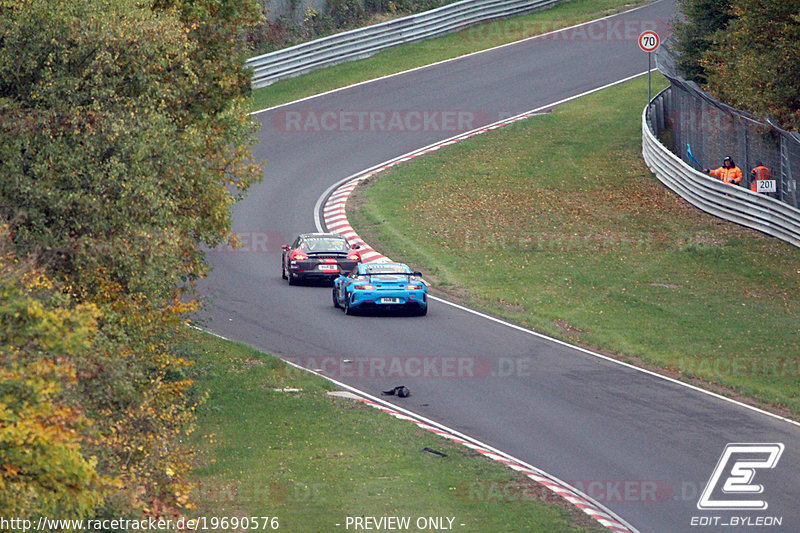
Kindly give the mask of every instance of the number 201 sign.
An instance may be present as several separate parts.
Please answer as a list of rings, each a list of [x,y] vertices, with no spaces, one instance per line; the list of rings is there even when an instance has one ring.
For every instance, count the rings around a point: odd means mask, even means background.
[[[641,49],[646,52],[653,52],[659,47],[660,43],[660,39],[657,33],[653,31],[643,31],[640,35],[638,39],[638,43]]]

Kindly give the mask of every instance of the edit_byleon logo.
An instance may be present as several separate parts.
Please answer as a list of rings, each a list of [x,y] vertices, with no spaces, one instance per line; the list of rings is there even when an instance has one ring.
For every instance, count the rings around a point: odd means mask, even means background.
[[[764,493],[764,486],[753,481],[758,471],[775,468],[784,450],[784,443],[728,443],[725,448],[697,504],[699,510],[764,510],[768,508],[767,500],[752,497]]]

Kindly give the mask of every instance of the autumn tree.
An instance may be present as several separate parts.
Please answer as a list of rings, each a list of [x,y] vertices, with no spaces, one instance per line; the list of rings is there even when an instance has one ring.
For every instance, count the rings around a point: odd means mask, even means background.
[[[119,283],[126,293],[169,298],[178,283],[202,276],[206,268],[198,246],[203,243],[213,246],[228,237],[230,205],[260,173],[249,162],[247,150],[254,127],[245,115],[241,74],[232,75],[231,60],[244,73],[243,64],[218,54],[213,59],[228,66],[206,70],[211,60],[198,50],[199,43],[190,37],[193,31],[174,15],[153,11],[130,0],[72,0],[61,2],[35,0],[4,9],[0,29],[0,136],[0,173],[9,177],[0,184],[0,199],[19,251],[45,260],[55,277],[63,277],[91,295],[96,291],[98,278]]]
[[[720,99],[737,108],[749,111],[761,117],[770,117],[787,129],[800,130],[800,0],[733,0],[733,17],[727,30],[716,34],[713,44],[703,56],[702,65],[707,73],[708,89]]]
[[[48,434],[65,438],[76,498],[84,506],[73,510],[62,497],[51,501],[62,510],[83,511],[93,505],[111,517],[119,512],[148,511],[187,504],[185,475],[189,453],[182,441],[192,425],[191,383],[185,376],[186,362],[177,351],[187,313],[196,307],[190,300],[193,282],[208,271],[201,246],[213,246],[229,238],[231,206],[261,174],[248,153],[256,130],[245,109],[249,78],[237,37],[240,25],[252,21],[250,0],[205,0],[146,3],[135,0],[0,0],[0,223],[6,227],[15,261],[30,262],[43,273],[61,299],[55,307],[77,315],[60,334],[67,339],[91,310],[91,327],[74,350],[62,349],[56,370],[38,363],[37,354],[59,354],[45,349],[33,352],[11,347],[0,360],[0,381],[29,380],[54,385],[26,393],[40,398],[43,405],[32,410],[6,401],[0,408]],[[22,487],[32,499],[47,497],[42,484]],[[30,304],[12,283],[6,294],[20,305]],[[29,330],[48,315],[44,310],[31,319]],[[13,336],[23,325],[12,321],[6,330]],[[9,515],[8,501],[0,500],[0,514]],[[76,427],[64,423],[70,412]]]
[[[732,16],[731,0],[678,0],[678,8],[683,17],[676,21],[674,30],[676,41],[675,51],[679,53],[677,65],[687,79],[700,83],[705,83],[706,79],[705,70],[702,60],[712,41],[717,32],[725,29]]]
[[[193,94],[187,95],[186,102],[198,116],[213,116],[227,108],[232,101],[238,101],[250,92],[252,73],[242,67],[249,51],[243,44],[246,31],[262,21],[262,8],[257,0],[152,0],[152,8],[156,11],[174,14],[182,23],[188,37],[195,45],[190,53],[192,62],[202,71],[202,76]]]
[[[83,452],[97,439],[92,433],[93,426],[81,407],[75,385],[77,381],[74,361],[89,351],[96,329],[97,310],[91,303],[74,307],[60,291],[56,291],[44,274],[18,262],[9,250],[6,228],[0,225],[0,370],[0,510],[7,516],[47,515],[60,512],[81,518],[103,502],[105,495],[115,487],[113,480],[98,473],[95,460]]]

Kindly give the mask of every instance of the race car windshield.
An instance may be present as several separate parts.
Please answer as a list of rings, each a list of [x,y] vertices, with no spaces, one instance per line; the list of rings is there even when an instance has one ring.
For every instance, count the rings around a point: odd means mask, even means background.
[[[411,274],[411,271],[402,267],[398,265],[370,265],[366,270],[366,275],[407,275]]]
[[[308,252],[347,252],[349,249],[345,239],[335,238],[312,238],[310,239],[305,239],[301,246],[301,250]]]

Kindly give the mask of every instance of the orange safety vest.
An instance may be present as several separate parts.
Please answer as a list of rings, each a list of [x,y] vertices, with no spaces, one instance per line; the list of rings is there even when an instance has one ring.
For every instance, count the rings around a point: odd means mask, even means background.
[[[763,180],[771,180],[771,175],[770,171],[767,167],[761,166],[753,168],[752,172],[754,176],[754,180],[750,183],[750,188],[752,191],[757,192],[757,186],[756,181]]]
[[[709,174],[713,175],[720,178],[724,182],[732,185],[740,183],[742,179],[742,171],[737,167],[735,166],[730,168],[720,167],[718,169],[709,171]]]

